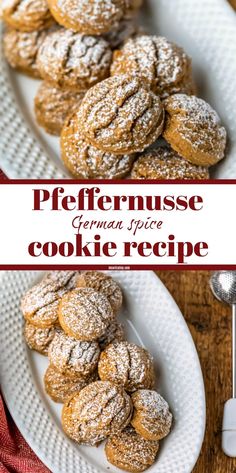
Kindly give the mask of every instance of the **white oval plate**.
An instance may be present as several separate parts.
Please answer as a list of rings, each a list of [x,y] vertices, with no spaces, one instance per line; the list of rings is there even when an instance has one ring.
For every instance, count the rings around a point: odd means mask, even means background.
[[[199,87],[200,95],[204,98],[218,111],[228,132],[229,141],[226,159],[212,170],[212,178],[236,178],[236,14],[226,0],[146,0],[145,9],[142,14],[141,22],[147,24],[152,32],[166,36],[183,46],[193,59],[194,68],[196,81]],[[39,179],[70,178],[60,159],[59,139],[47,134],[36,125],[33,109],[33,100],[40,82],[28,78],[9,69],[3,58],[0,76],[0,95],[2,116],[0,125],[1,147],[1,167],[10,178]]]
[[[172,432],[162,443],[157,462],[150,468],[150,473],[190,473],[199,455],[205,431],[205,395],[202,374],[196,350],[188,328],[180,311],[167,290],[152,271],[116,272],[110,273],[121,285],[125,295],[125,303],[120,317],[125,326],[128,339],[143,345],[153,354],[158,376],[158,389],[168,401],[174,416],[174,424]],[[102,444],[99,448],[76,446],[62,432],[60,420],[61,405],[53,403],[45,393],[42,379],[48,363],[46,358],[27,349],[22,335],[23,319],[19,307],[21,295],[33,284],[41,272],[5,272],[1,280],[0,335],[1,357],[1,376],[2,390],[11,414],[26,440],[43,462],[55,473],[93,473],[110,471],[120,472],[106,461]]]

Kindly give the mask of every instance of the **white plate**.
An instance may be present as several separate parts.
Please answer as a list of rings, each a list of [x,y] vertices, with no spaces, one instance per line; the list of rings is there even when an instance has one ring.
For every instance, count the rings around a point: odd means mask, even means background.
[[[125,324],[128,339],[144,345],[153,354],[158,375],[158,389],[169,402],[175,420],[172,432],[162,443],[158,461],[149,469],[150,473],[190,473],[199,455],[205,430],[205,395],[201,370],[196,350],[189,331],[181,313],[169,293],[152,271],[126,272],[111,273],[121,285],[125,295],[125,304],[120,317]],[[0,334],[1,358],[1,379],[3,393],[13,418],[29,444],[46,465],[55,473],[90,473],[105,472],[109,468],[110,473],[120,471],[108,464],[103,453],[103,445],[96,449],[92,447],[77,447],[65,437],[61,429],[60,418],[61,406],[53,403],[45,393],[43,388],[42,377],[47,365],[47,359],[41,355],[31,352],[26,348],[22,333],[23,322],[19,307],[20,299],[25,290],[35,282],[37,272],[5,272],[1,281]]]
[[[208,101],[219,113],[227,129],[229,138],[227,158],[212,170],[212,177],[219,178],[236,178],[236,14],[226,0],[146,0],[146,7],[141,19],[142,23],[149,24],[151,32],[164,35],[182,45],[193,58],[195,77],[199,87],[200,95]],[[59,144],[59,138],[51,137],[38,127],[35,121],[33,110],[33,101],[39,82],[16,73],[9,69],[3,59],[2,70],[0,77],[0,95],[2,116],[0,126],[0,131],[2,148],[1,167],[10,178],[43,178],[47,179],[69,177],[60,159]]]

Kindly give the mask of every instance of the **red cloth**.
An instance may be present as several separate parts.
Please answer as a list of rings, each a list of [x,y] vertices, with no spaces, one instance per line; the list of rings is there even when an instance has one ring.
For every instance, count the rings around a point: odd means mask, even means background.
[[[14,423],[0,394],[0,473],[50,473],[50,470],[39,460],[24,439]]]
[[[0,168],[0,181],[4,180],[8,180],[7,176],[3,173],[3,172]]]

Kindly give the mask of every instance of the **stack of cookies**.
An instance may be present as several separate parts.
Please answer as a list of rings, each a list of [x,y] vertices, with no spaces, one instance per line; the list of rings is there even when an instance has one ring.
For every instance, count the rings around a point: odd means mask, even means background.
[[[61,136],[61,157],[66,167],[74,177],[82,179],[122,179],[129,175],[133,179],[209,179],[209,168],[224,157],[226,142],[226,132],[216,112],[203,100],[197,97],[196,87],[193,80],[191,60],[182,48],[163,37],[145,34],[136,24],[136,16],[143,0],[33,0],[29,3],[22,0],[3,0],[3,17],[8,27],[4,39],[5,56],[10,64],[22,72],[44,79],[35,98],[35,111],[37,121],[47,132]]]
[[[146,349],[125,340],[124,327],[117,321],[117,315],[121,307],[123,298],[122,290],[116,281],[108,275],[94,271],[81,272],[65,271],[55,271],[49,273],[36,285],[26,292],[21,301],[21,308],[26,321],[24,331],[27,346],[49,357],[49,364],[44,377],[45,390],[54,401],[64,404],[62,412],[62,425],[66,434],[78,444],[97,445],[106,439],[105,451],[108,461],[119,468],[135,473],[143,471],[154,463],[159,449],[159,441],[169,434],[173,418],[167,403],[154,389],[155,375],[152,356]]]

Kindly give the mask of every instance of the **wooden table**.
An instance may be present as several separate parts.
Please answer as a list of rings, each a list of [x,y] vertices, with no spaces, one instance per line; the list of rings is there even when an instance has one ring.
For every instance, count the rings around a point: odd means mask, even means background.
[[[231,309],[217,301],[213,296],[208,283],[211,272],[205,271],[158,271],[157,274],[166,286],[176,301],[183,314],[191,332],[197,348],[203,372],[205,384],[207,407],[207,421],[205,438],[201,454],[193,472],[198,473],[236,473],[236,460],[226,457],[221,450],[221,430],[223,407],[225,401],[231,397]]]

